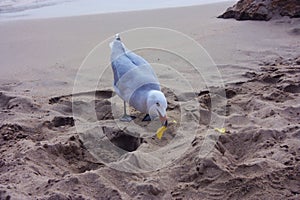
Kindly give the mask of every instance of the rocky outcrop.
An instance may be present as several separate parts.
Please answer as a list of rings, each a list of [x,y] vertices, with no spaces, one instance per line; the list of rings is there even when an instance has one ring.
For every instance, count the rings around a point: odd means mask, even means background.
[[[238,20],[269,20],[274,17],[283,16],[296,17],[300,17],[300,0],[239,0],[234,6],[230,7],[221,15],[217,18],[234,18]]]

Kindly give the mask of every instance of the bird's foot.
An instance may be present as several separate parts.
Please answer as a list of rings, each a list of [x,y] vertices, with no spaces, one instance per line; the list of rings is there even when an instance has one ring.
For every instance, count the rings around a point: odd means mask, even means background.
[[[123,115],[120,119],[120,121],[127,122],[129,122],[135,119],[136,117],[128,115]]]
[[[146,114],[142,121],[151,121],[151,118],[149,114]]]

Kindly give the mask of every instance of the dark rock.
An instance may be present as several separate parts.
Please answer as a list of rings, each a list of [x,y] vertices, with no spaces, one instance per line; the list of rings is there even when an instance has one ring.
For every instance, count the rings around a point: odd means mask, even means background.
[[[269,21],[272,17],[279,16],[300,17],[300,1],[298,0],[284,0],[286,1],[278,0],[239,0],[234,6],[230,7],[221,15],[217,18],[234,18],[238,20],[264,20]]]

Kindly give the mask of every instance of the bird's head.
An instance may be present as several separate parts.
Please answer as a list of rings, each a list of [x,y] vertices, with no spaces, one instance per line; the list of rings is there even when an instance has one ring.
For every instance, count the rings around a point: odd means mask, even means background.
[[[159,116],[160,122],[161,120],[162,125],[167,126],[168,124],[166,113],[167,105],[167,101],[164,95],[161,91],[153,90],[152,90],[148,93],[147,104],[148,112],[152,120],[153,119]]]

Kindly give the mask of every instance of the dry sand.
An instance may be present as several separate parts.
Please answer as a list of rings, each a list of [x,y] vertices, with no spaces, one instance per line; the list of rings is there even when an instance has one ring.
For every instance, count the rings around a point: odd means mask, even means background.
[[[300,53],[299,30],[300,20],[287,18],[265,22],[240,22],[215,18],[233,2],[181,8],[50,19],[0,22],[0,62],[1,66],[0,81],[0,199],[299,199],[300,191],[300,134],[299,129]],[[183,32],[202,44],[216,63],[224,81],[227,100],[224,113],[217,111],[224,106],[217,95],[207,90],[206,86],[198,86],[195,97],[178,85],[163,88],[169,103],[168,115],[180,122],[178,125],[172,125],[161,141],[150,137],[143,140],[137,138],[124,136],[123,131],[113,123],[112,102],[116,97],[108,86],[97,88],[97,92],[88,89],[88,85],[72,96],[74,82],[77,71],[86,55],[99,43],[118,32],[133,28],[155,26],[169,28]],[[122,157],[117,163],[126,163],[126,160],[133,160],[140,166],[150,166],[156,163],[156,158],[144,158],[142,152],[162,147],[170,142],[175,132],[180,135],[189,131],[182,121],[180,108],[184,103],[186,97],[198,102],[200,106],[194,116],[198,121],[196,133],[186,152],[168,166],[149,173],[128,173],[112,169],[96,158],[107,149],[97,147],[97,151],[90,151],[99,139],[93,132],[86,138],[76,128],[76,121],[87,123],[90,128],[99,128],[99,135],[104,134],[116,144],[129,150],[137,150]],[[215,115],[225,120],[226,134],[210,134],[211,140],[217,135],[218,140],[206,156],[199,154],[208,129],[210,128],[210,116]],[[173,77],[158,70],[159,78],[174,82]],[[138,117],[135,122],[145,126],[140,120],[143,116],[131,110]],[[75,109],[85,120],[77,119],[73,114]],[[88,83],[96,80],[84,76],[82,80]],[[193,83],[193,72],[185,71]],[[169,62],[175,62],[169,57],[159,57]],[[215,99],[217,103],[213,108],[210,103]],[[96,115],[92,117],[91,108],[96,110]],[[105,67],[101,64],[91,68]]]

